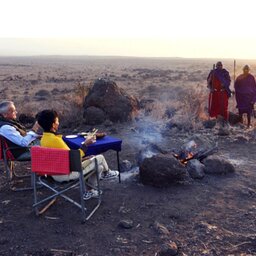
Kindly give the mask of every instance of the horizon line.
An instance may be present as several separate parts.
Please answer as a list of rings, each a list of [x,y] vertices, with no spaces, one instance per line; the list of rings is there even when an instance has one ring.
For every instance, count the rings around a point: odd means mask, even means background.
[[[213,59],[232,60],[256,60],[256,59],[252,58],[238,58],[224,57],[218,58],[220,57],[188,57],[168,56],[144,56],[124,55],[96,55],[76,54],[43,54],[37,55],[39,54],[18,55],[1,55],[0,53],[0,58],[6,58],[18,57],[22,58],[31,57],[79,57],[98,58],[129,58],[152,59]]]

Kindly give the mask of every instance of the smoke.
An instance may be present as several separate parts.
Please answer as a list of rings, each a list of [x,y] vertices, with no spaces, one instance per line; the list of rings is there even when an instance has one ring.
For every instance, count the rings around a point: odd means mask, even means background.
[[[128,138],[134,146],[135,144],[138,149],[141,149],[150,144],[161,144],[163,140],[163,137],[161,133],[162,130],[164,125],[163,121],[156,120],[150,116],[143,116],[139,118],[139,120],[134,124],[136,125],[132,128],[133,134]]]

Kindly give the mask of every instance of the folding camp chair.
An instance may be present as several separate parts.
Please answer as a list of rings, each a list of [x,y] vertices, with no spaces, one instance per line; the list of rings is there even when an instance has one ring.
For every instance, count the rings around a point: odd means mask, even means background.
[[[91,170],[89,173],[83,174],[80,152],[79,150],[68,150],[62,149],[48,148],[40,146],[32,146],[31,149],[32,181],[34,192],[34,202],[33,206],[37,215],[39,215],[45,211],[49,207],[45,207],[39,211],[38,206],[50,201],[47,205],[51,205],[52,200],[56,199],[59,196],[81,209],[82,215],[82,223],[89,219],[95,212],[99,207],[101,203],[101,199],[99,181],[98,166],[96,158],[95,161],[96,170]],[[99,196],[92,210],[87,214],[86,213],[87,211],[83,197],[85,190],[85,184],[88,182],[84,182],[93,174],[97,174],[97,179],[96,190],[98,188]],[[53,181],[51,183],[45,176],[58,175],[67,175],[72,172],[79,172],[79,179],[74,181],[65,182],[61,183]],[[79,186],[80,190],[80,204],[77,199],[76,201],[66,194],[68,192],[72,189]],[[40,191],[40,200],[37,192],[37,185],[41,185],[51,191],[53,193],[50,195],[43,195],[43,191]]]
[[[15,171],[14,164],[16,162],[27,162],[31,160],[30,153],[30,147],[23,147],[16,145],[9,140],[3,136],[0,135],[0,161],[3,161],[4,166],[4,170],[7,176],[8,181],[10,189],[14,191],[22,191],[32,189],[32,187],[24,187],[16,188],[13,183],[14,179],[15,178],[19,178],[21,182],[21,179],[31,177],[31,173],[24,175],[20,175]]]

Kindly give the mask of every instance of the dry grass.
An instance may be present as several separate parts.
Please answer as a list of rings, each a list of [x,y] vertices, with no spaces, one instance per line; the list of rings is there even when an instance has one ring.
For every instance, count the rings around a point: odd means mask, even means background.
[[[208,119],[208,115],[206,111],[207,107],[208,97],[208,92],[205,88],[204,86],[198,84],[198,85],[194,87],[190,87],[189,90],[185,89],[180,93],[179,94],[177,98],[178,110],[176,114],[172,119],[173,122],[177,122],[178,123],[182,126],[191,129],[195,130],[202,127],[202,121]]]
[[[179,123],[183,127],[188,127],[194,129],[199,129],[202,125],[202,121],[208,119],[207,108],[208,96],[208,92],[206,88],[202,85],[198,85],[193,87],[190,86],[188,90],[181,87],[174,93],[172,90],[172,97],[168,100],[155,100],[150,109],[152,110],[148,113],[144,113],[145,115],[150,116],[152,120],[161,121],[166,121],[170,118],[173,123]],[[169,111],[173,112],[173,115],[165,114]]]

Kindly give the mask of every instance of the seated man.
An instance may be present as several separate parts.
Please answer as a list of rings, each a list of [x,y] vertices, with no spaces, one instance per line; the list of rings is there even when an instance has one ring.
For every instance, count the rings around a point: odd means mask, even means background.
[[[17,116],[17,112],[14,103],[11,101],[2,101],[0,104],[0,134],[7,139],[7,143],[9,147],[20,147],[20,149],[12,152],[15,158],[19,158],[23,157],[25,158],[30,156],[30,152],[25,148],[27,147],[38,138],[41,137],[37,133],[40,128],[37,122],[33,126],[31,131],[27,132],[25,127],[20,124],[20,123],[16,121]]]
[[[59,124],[59,120],[57,112],[53,110],[44,110],[39,113],[37,117],[39,125],[43,128],[44,131],[41,140],[41,146],[52,148],[70,149],[66,143],[63,141],[62,136],[55,133],[58,131]],[[95,168],[95,163],[94,158],[96,158],[98,163],[98,167],[99,173],[103,179],[106,178],[112,178],[118,176],[118,171],[111,171],[108,167],[107,163],[103,155],[89,156],[85,157],[86,150],[87,146],[93,143],[93,138],[91,137],[85,140],[84,145],[83,143],[80,150],[81,154],[83,171],[84,175]],[[80,175],[76,172],[72,172],[68,175],[51,176],[57,181],[60,182],[78,179]],[[84,199],[87,200],[93,197],[98,197],[98,190],[92,189],[93,188],[88,188],[84,195]],[[89,183],[93,185],[96,184],[96,179],[97,179],[96,175],[92,175],[89,179]]]

